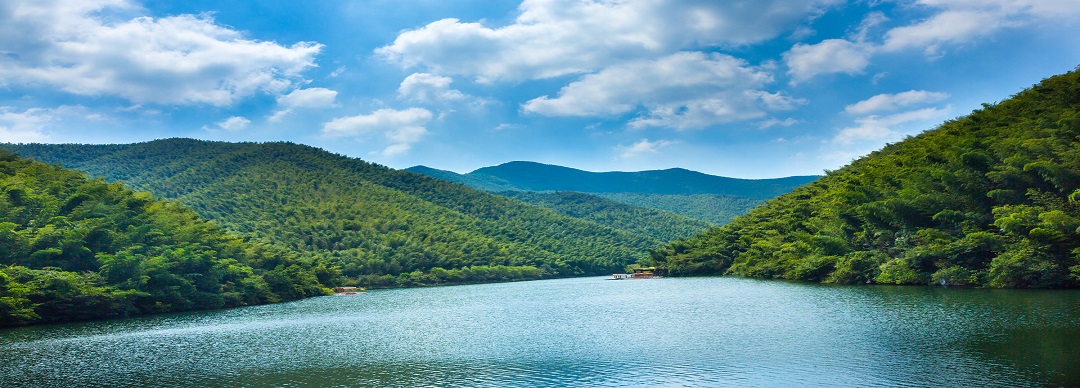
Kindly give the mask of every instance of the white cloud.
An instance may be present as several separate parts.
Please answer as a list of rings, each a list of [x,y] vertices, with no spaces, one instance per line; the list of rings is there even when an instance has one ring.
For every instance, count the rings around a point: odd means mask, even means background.
[[[449,77],[440,76],[428,73],[415,73],[406,77],[399,86],[398,91],[398,95],[402,98],[423,102],[447,102],[465,99],[466,95],[461,92],[449,87],[453,80]]]
[[[431,121],[433,115],[430,111],[420,108],[411,108],[404,110],[380,109],[368,115],[362,115],[343,117],[324,123],[322,130],[322,135],[333,138],[348,137],[360,140],[368,139],[374,135],[382,135],[384,142],[388,143],[381,153],[386,156],[392,156],[406,152],[427,134],[426,124]]]
[[[800,83],[822,74],[844,73],[853,75],[863,73],[873,55],[879,52],[898,52],[917,48],[930,57],[942,57],[948,47],[965,44],[991,36],[1003,29],[1043,24],[1054,25],[1064,25],[1075,24],[1080,17],[1080,1],[1074,0],[1057,1],[1043,0],[916,0],[901,6],[931,13],[927,18],[887,30],[880,38],[880,43],[871,43],[871,32],[889,20],[884,14],[876,11],[869,13],[846,39],[829,39],[813,45],[798,43],[783,55],[793,85]]]
[[[293,91],[286,95],[280,96],[277,100],[278,104],[286,108],[326,108],[334,106],[336,97],[339,92],[324,88],[308,88],[306,89],[298,89]]]
[[[800,123],[803,121],[792,118],[787,118],[782,120],[775,118],[770,118],[759,123],[759,129],[766,129],[771,127],[778,126],[789,127]]]
[[[939,102],[945,100],[950,95],[942,92],[930,92],[922,90],[913,90],[895,94],[882,94],[876,95],[870,98],[845,107],[845,112],[851,114],[863,115],[867,114],[894,110],[905,107]]]
[[[779,93],[769,93],[759,89],[772,80],[769,74],[749,66],[740,59],[717,53],[709,55],[699,52],[681,52],[656,60],[640,60],[607,68],[597,73],[588,75],[562,88],[556,98],[544,96],[526,102],[523,106],[524,112],[555,116],[609,116],[629,113],[644,108],[644,114],[629,123],[634,127],[658,126],[680,129],[700,128],[715,124],[759,117],[767,110],[784,110],[805,102]]]
[[[519,124],[503,123],[500,124],[493,129],[496,131],[500,131],[516,129],[523,128],[523,126]]]
[[[1076,18],[1080,16],[1080,1],[1070,0],[918,0],[915,5],[939,11],[928,18],[917,23],[892,29],[886,33],[883,46],[883,50],[894,51],[920,47],[928,56],[941,56],[941,46],[947,44],[963,44],[978,38],[985,37],[1005,28],[1044,23],[1075,23]]]
[[[793,84],[804,82],[817,75],[834,73],[859,74],[869,65],[869,60],[873,50],[871,46],[842,39],[829,39],[813,45],[797,44],[782,55]]]
[[[16,143],[39,142],[47,141],[49,137],[44,131],[48,124],[56,119],[49,110],[37,108],[28,109],[22,112],[15,112],[12,107],[0,107],[0,143]]]
[[[13,0],[0,3],[0,54],[0,84],[46,85],[74,94],[94,96],[116,96],[138,103],[171,104],[206,104],[223,107],[258,92],[276,93],[289,87],[302,71],[314,66],[314,56],[323,48],[320,44],[305,42],[285,46],[272,42],[254,40],[231,28],[219,25],[208,15],[182,15],[166,17],[130,17],[140,9],[127,0],[97,1],[71,0],[48,1]]]
[[[375,50],[381,57],[406,68],[421,67],[436,73],[464,75],[483,83],[550,78],[564,75],[589,73],[615,64],[639,59],[656,58],[690,47],[742,45],[764,41],[785,32],[792,25],[837,1],[833,0],[800,1],[790,0],[766,0],[750,2],[724,2],[696,0],[610,1],[548,0],[525,0],[520,4],[516,20],[510,25],[493,28],[480,23],[461,22],[457,19],[442,19],[420,28],[403,32],[389,45]]]
[[[647,139],[643,139],[629,146],[617,146],[616,149],[619,153],[619,159],[627,159],[636,157],[645,154],[653,154],[658,153],[660,148],[671,146],[679,142],[666,140],[650,141]]]
[[[300,108],[313,109],[335,107],[335,100],[338,92],[330,89],[322,88],[308,88],[306,89],[297,89],[285,95],[280,96],[276,99],[280,109],[273,114],[268,120],[272,122],[279,121],[295,109]]]
[[[889,19],[883,12],[875,11],[866,15],[860,23],[851,37],[852,40],[859,43],[863,43],[867,40],[871,30],[888,21]]]
[[[940,45],[944,43],[961,42],[967,41],[977,37],[988,35],[1002,27],[1005,21],[998,15],[979,11],[946,11],[937,14],[926,20],[916,24],[894,28],[886,33],[883,49],[889,51],[894,51],[911,48],[922,48],[925,54],[932,56],[940,55]]]
[[[841,129],[833,139],[834,144],[847,145],[869,141],[878,142],[898,140],[906,133],[908,128],[907,124],[927,124],[945,117],[950,108],[927,108],[903,112],[885,116],[872,115],[855,119],[857,125]]]
[[[251,121],[243,117],[238,116],[234,116],[224,120],[216,123],[220,128],[229,131],[239,131],[245,129],[250,125]]]

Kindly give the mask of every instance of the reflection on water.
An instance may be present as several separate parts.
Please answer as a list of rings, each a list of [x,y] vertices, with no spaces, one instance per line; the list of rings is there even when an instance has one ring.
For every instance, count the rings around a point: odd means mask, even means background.
[[[373,291],[363,295],[315,298],[286,304],[77,324],[44,326],[0,331],[0,386],[595,386],[662,385],[685,386],[807,385],[850,386],[1009,386],[1080,385],[1080,293],[1073,291],[1019,291],[922,287],[828,286],[719,277],[705,278],[611,281],[594,278],[432,288]]]

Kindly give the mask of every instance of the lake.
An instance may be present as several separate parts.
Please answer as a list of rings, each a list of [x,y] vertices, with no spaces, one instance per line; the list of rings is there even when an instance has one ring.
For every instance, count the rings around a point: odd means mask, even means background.
[[[68,387],[73,386],[530,386],[1071,386],[1080,385],[1080,292],[1051,290],[996,290],[931,287],[837,286],[717,277],[609,281],[599,277],[461,286],[370,291],[363,295],[322,297],[281,304],[97,322],[0,330],[0,386]]]

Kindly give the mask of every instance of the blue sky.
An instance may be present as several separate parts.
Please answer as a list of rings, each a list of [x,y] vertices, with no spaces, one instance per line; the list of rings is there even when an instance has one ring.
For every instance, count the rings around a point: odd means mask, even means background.
[[[0,2],[0,142],[126,143],[176,136],[229,141],[293,141],[401,169],[418,164],[461,172],[514,160],[528,160],[598,171],[627,171],[681,167],[719,175],[752,178],[815,174],[839,167],[868,152],[1014,94],[1048,76],[1073,70],[1080,62],[1080,0],[874,0],[847,2],[830,0],[720,1],[716,0],[334,1],[264,1],[4,0]]]

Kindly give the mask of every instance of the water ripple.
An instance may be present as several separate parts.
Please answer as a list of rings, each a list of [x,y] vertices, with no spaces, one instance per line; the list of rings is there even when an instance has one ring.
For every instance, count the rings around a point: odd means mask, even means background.
[[[1080,293],[1064,291],[1037,292],[906,287],[843,287],[725,278],[667,279],[652,281],[606,281],[593,278],[434,288],[377,291],[354,297],[325,297],[277,305],[80,324],[43,326],[0,331],[0,387],[132,386],[326,387],[389,386],[477,387],[748,386],[1031,386],[1080,384],[1080,374],[1072,365],[1080,356]]]

